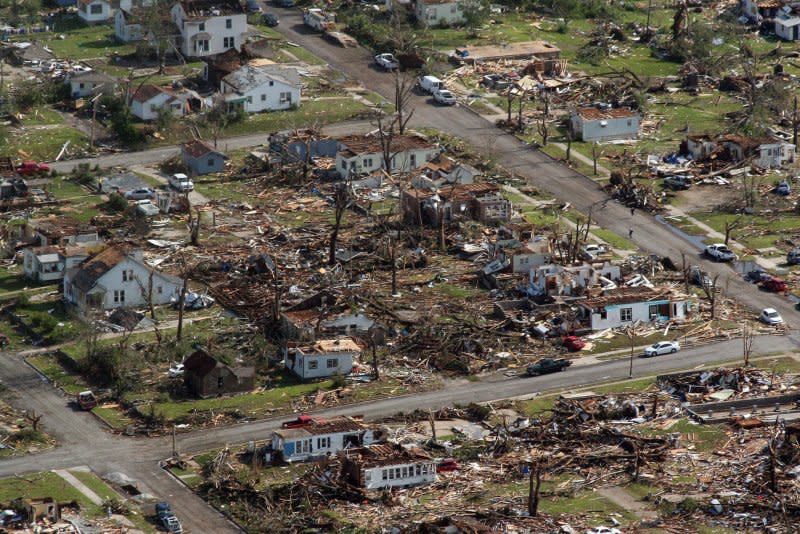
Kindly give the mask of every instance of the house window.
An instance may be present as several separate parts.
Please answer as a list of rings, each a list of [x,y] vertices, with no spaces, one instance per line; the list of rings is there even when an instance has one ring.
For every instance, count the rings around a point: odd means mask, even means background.
[[[318,362],[315,360],[309,360],[308,363],[308,369],[317,369],[318,367]]]
[[[90,13],[96,15],[102,14],[103,10],[103,8],[102,4],[94,4],[90,6]]]
[[[161,295],[163,292],[163,287],[161,286],[157,286],[156,290],[157,292],[157,294]]]
[[[402,473],[401,478],[408,478],[408,469],[405,465],[403,468],[402,466]]]
[[[248,96],[247,99],[247,103],[251,104],[252,102],[252,96]]]
[[[455,6],[451,6],[451,13],[456,13],[456,6],[454,5]]]
[[[410,157],[410,164],[412,168],[415,168],[416,166],[416,156],[415,154],[411,154]]]
[[[80,89],[84,89],[85,88],[85,84],[84,83],[80,83],[79,86]]]
[[[389,480],[394,480],[395,478],[395,471],[394,469],[390,469],[388,470]]]
[[[113,296],[114,298],[114,303],[124,303],[125,301],[125,291],[123,290],[114,290]]]
[[[272,80],[269,81],[269,86],[272,87],[274,86],[274,81]]]
[[[416,476],[420,476],[421,472],[421,467],[418,463],[415,468],[416,474]]]
[[[281,92],[279,101],[281,104],[286,103],[291,103],[292,101],[292,96],[290,92]]]
[[[267,101],[266,100],[267,95],[266,94],[262,94],[261,97],[261,101],[263,102]]]
[[[227,20],[226,18],[226,29],[231,29],[232,27],[232,19],[228,18]]]
[[[132,281],[133,279],[133,271],[131,270],[123,270],[122,273],[122,280],[123,282]]]
[[[318,449],[325,448],[330,448],[331,444],[331,438],[329,437],[323,437],[321,438],[317,438],[317,447]]]
[[[224,378],[223,376],[219,376],[217,381],[218,385],[218,388],[222,388],[224,384]]]
[[[398,468],[395,468],[395,477],[396,479],[400,479],[401,477],[401,470],[398,466]]]
[[[620,320],[624,322],[628,322],[632,321],[632,308],[621,308],[620,311]]]
[[[223,42],[224,42],[224,46],[226,49],[231,48],[235,48],[235,41],[234,37],[224,37]]]
[[[335,368],[338,366],[338,360],[334,358],[330,359],[327,359],[327,367],[328,369]]]
[[[198,52],[208,52],[209,50],[209,41],[207,40],[199,40],[195,42],[195,50]]]
[[[372,158],[365,158],[363,161],[363,166],[367,168],[371,168],[373,163]]]
[[[213,158],[209,158],[207,162],[207,163],[209,167],[213,167],[215,162]]]
[[[382,480],[384,480],[384,481],[388,479],[388,474],[387,469],[382,469]]]
[[[199,23],[199,27],[198,28],[200,32],[205,31],[205,23]]]

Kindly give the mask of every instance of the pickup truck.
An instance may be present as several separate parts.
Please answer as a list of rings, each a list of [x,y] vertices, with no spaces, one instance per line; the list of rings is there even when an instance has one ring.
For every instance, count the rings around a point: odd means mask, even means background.
[[[738,259],[737,255],[724,244],[720,243],[709,245],[705,248],[705,252],[713,261],[722,261],[726,262],[730,261],[734,261]]]
[[[382,53],[384,54],[379,54],[374,57],[375,62],[377,65],[385,70],[390,71],[398,69],[400,65],[398,60],[393,54],[389,53]]]
[[[192,181],[186,175],[181,173],[177,173],[169,177],[168,180],[169,185],[178,191],[183,192],[188,192],[193,191],[194,185]]]
[[[294,420],[284,422],[281,426],[286,429],[297,428],[302,428],[310,425],[316,423],[326,423],[325,419],[318,417],[306,415],[300,415]]]
[[[673,190],[688,190],[691,186],[691,181],[687,177],[678,175],[672,175],[664,178],[664,186],[669,188]]]
[[[563,358],[553,359],[555,358],[542,358],[536,362],[527,366],[526,372],[530,376],[535,376],[562,371],[571,366],[572,362]]]
[[[96,407],[98,403],[96,398],[92,391],[88,390],[77,393],[76,397],[76,401],[79,407],[84,410],[89,411]]]
[[[783,293],[788,291],[788,284],[783,279],[776,277],[771,276],[761,281],[760,287],[766,291],[778,293]]]
[[[42,173],[46,173],[50,171],[50,169],[48,165],[44,163],[39,163],[35,161],[30,160],[28,161],[24,161],[16,167],[16,171],[19,175],[26,176],[34,175]]]
[[[180,522],[172,511],[168,502],[160,502],[155,505],[155,511],[159,522],[166,530],[172,534],[182,534],[183,532],[182,526]]]

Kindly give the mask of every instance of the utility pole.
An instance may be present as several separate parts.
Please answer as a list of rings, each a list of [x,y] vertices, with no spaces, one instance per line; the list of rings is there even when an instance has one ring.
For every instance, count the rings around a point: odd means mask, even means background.
[[[793,113],[792,117],[793,135],[793,143],[797,148],[798,142],[798,127],[800,127],[800,119],[798,116],[798,99],[796,95],[793,100]],[[2,88],[2,82],[0,82],[0,91]]]
[[[91,123],[90,146],[93,149],[95,145],[95,129],[97,109],[99,105],[99,100],[102,95],[102,93],[92,98],[90,102],[92,103],[92,119]]]
[[[648,0],[648,6],[646,24],[646,31],[649,36],[649,32],[651,16],[652,0]]]

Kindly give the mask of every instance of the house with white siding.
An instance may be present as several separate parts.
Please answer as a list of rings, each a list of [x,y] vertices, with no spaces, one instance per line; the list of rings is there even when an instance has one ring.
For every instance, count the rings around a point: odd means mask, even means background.
[[[144,31],[141,22],[141,12],[140,8],[135,8],[129,11],[121,8],[116,11],[114,18],[115,32],[115,38],[119,41],[125,43],[144,40]]]
[[[246,14],[242,5],[238,0],[179,0],[173,7],[171,11],[172,20],[180,32],[180,36],[178,46],[184,56],[189,57],[203,57],[222,53],[230,49],[240,51],[247,31],[247,25]]]
[[[271,446],[265,458],[268,463],[275,462],[298,462],[326,458],[346,449],[367,446],[379,440],[381,436],[380,432],[354,419],[346,417],[340,417],[322,422],[312,421],[304,427],[275,430],[272,435]]]
[[[355,362],[361,353],[361,349],[351,338],[343,337],[334,339],[319,340],[308,346],[287,348],[285,352],[284,361],[286,368],[294,373],[303,380],[325,378],[338,375],[347,375],[351,373]]]
[[[26,278],[39,282],[49,282],[63,280],[66,270],[73,268],[89,257],[89,251],[87,247],[79,246],[68,246],[62,247],[47,246],[43,247],[30,247],[23,249],[23,273]]]
[[[175,116],[182,116],[185,114],[186,100],[180,97],[172,89],[157,86],[152,84],[146,84],[139,87],[132,96],[130,102],[131,113],[136,117],[144,121],[154,120],[158,117],[160,109],[167,109]]]
[[[349,482],[355,486],[370,490],[376,490],[388,488],[417,486],[430,484],[436,481],[436,464],[430,455],[416,447],[405,447],[398,444],[382,443],[354,449],[345,449],[339,453],[342,475]]]
[[[571,115],[571,122],[573,138],[577,138],[583,141],[602,141],[637,138],[641,117],[640,113],[627,108],[612,108],[605,105],[578,108]]]
[[[691,309],[691,303],[687,296],[675,293],[667,289],[652,289],[644,287],[610,289],[597,296],[593,296],[575,302],[582,310],[582,316],[592,330],[603,330],[609,328],[618,328],[632,325],[636,323],[648,323],[664,321],[684,321],[688,316]]]
[[[116,88],[118,84],[116,79],[102,72],[95,70],[71,74],[66,78],[65,83],[69,84],[71,97],[75,99],[95,96],[101,93],[111,94]]]
[[[88,24],[96,24],[103,23],[111,19],[113,10],[111,1],[107,0],[78,0],[77,4],[78,8],[78,17]]]
[[[339,149],[336,155],[336,169],[341,177],[365,175],[383,169],[391,174],[410,171],[416,169],[437,157],[441,151],[438,146],[419,134],[412,133],[401,135],[394,135],[388,147],[390,157],[391,169],[385,169],[384,153],[380,138],[377,134],[353,135],[339,139]]]
[[[66,271],[64,278],[64,299],[82,313],[95,309],[106,310],[147,305],[149,300],[155,305],[167,304],[178,297],[183,282],[180,278],[162,273],[144,263],[141,251],[126,252],[116,247],[110,247],[75,267]]]
[[[300,104],[301,94],[301,84],[299,75],[294,68],[275,65],[266,65],[258,67],[246,65],[223,77],[220,82],[220,92],[229,109],[233,111],[240,109],[247,113],[282,110],[289,109]]]
[[[437,26],[443,23],[446,25],[458,25],[464,22],[463,6],[466,0],[416,0],[415,7],[415,15],[417,20],[422,24],[428,26]]]

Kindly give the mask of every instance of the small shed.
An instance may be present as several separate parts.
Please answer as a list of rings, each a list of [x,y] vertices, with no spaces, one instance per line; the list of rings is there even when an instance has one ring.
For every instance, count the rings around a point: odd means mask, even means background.
[[[227,156],[202,140],[193,140],[182,145],[182,159],[192,175],[203,175],[221,172],[225,170],[225,162],[228,158]]]
[[[61,517],[59,504],[51,497],[36,499],[23,499],[24,511],[30,522],[34,522],[39,520],[45,518],[52,522],[58,522]]]
[[[233,368],[219,361],[204,350],[200,349],[191,354],[184,362],[184,380],[187,387],[192,393],[202,398],[206,398],[223,395],[250,392],[255,386],[255,367],[241,367]]]

